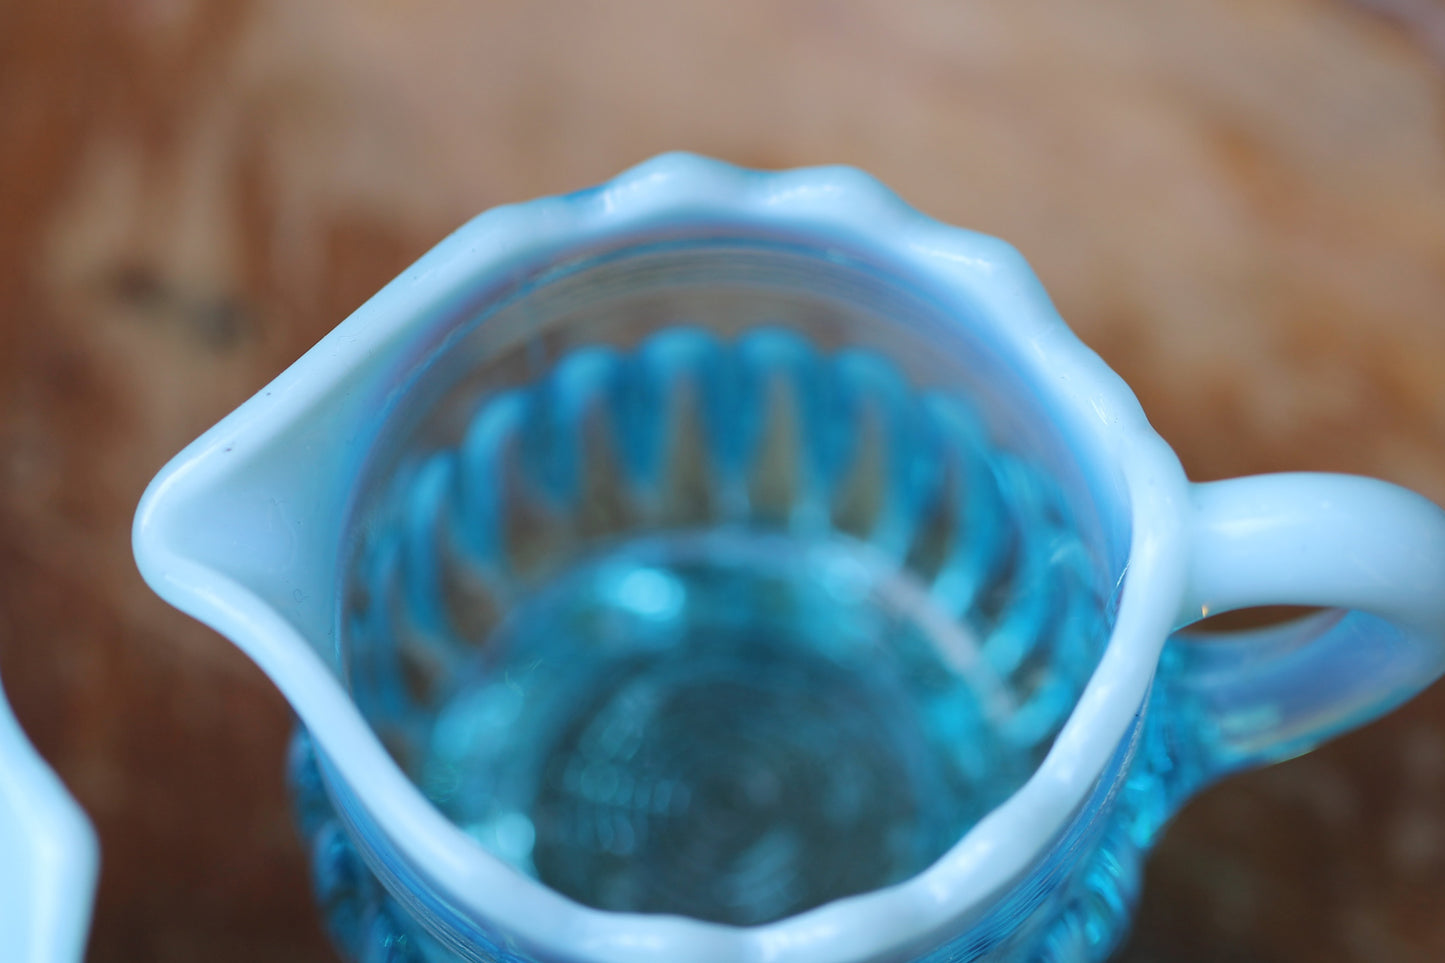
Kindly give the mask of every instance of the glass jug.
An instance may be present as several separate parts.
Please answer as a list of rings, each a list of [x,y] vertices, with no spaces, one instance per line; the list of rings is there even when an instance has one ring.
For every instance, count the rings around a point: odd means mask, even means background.
[[[1126,932],[1144,851],[1184,799],[1223,773],[1288,757],[1398,705],[1445,669],[1445,514],[1424,498],[1374,479],[1282,474],[1192,485],[1125,385],[1066,328],[1023,259],[1004,243],[924,218],[863,173],[838,167],[762,174],[687,155],[665,155],[590,191],[495,209],[468,223],[386,287],[275,381],[179,455],[151,484],[135,520],[141,572],[159,595],[231,638],[276,682],[301,719],[290,773],[320,899],[337,946],[351,959],[648,963],[1103,960]],[[1214,640],[1176,632],[1207,614],[1270,602],[1324,607],[1297,623]]]

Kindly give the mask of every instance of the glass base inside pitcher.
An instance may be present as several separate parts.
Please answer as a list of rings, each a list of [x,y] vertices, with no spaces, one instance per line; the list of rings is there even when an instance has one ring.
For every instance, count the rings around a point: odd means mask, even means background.
[[[739,926],[767,922],[826,902],[900,881],[927,865],[1028,775],[1032,760],[1008,742],[1011,697],[983,657],[975,634],[951,620],[893,561],[853,539],[803,539],[739,526],[636,538],[575,566],[514,607],[437,712],[417,767],[419,785],[448,817],[512,865],[578,902],[608,910],[676,914]]]

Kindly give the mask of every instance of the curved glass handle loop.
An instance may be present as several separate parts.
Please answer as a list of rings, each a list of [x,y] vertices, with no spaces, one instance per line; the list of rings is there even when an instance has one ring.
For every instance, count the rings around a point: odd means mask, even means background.
[[[1376,718],[1421,691],[1445,671],[1445,511],[1422,496],[1386,482],[1356,476],[1299,473],[1258,476],[1192,485],[1192,553],[1188,587],[1177,624],[1184,625],[1212,614],[1250,606],[1286,604],[1323,607],[1327,610],[1294,622],[1241,633],[1191,632],[1172,636],[1166,646],[1153,696],[1156,739],[1150,749],[1156,774],[1168,786],[1171,805],[1228,772],[1293,757],[1338,734]]]

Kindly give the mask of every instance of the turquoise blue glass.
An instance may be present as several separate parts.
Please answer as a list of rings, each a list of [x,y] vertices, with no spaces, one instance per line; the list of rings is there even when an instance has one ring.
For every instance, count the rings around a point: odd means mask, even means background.
[[[349,654],[356,702],[435,805],[500,858],[566,896],[604,910],[675,914],[735,925],[760,924],[908,878],[931,864],[1034,772],[1094,668],[1108,633],[1108,581],[1074,530],[1053,480],[989,441],[963,398],[913,390],[884,357],[847,348],[827,355],[791,332],[761,326],[728,340],[680,326],[649,336],[629,353],[590,346],[565,355],[543,379],[481,400],[455,447],[429,452],[396,476],[356,561]]]
[[[1445,513],[1422,497],[1377,480],[1286,474],[1191,485],[1126,388],[1063,324],[1024,261],[1003,243],[925,219],[866,176],[839,167],[767,174],[669,154],[588,192],[490,211],[445,241],[157,476],[136,518],[136,557],[157,592],[232,638],[276,681],[301,718],[289,774],[321,908],[336,945],[349,960],[545,963],[1096,963],[1125,937],[1145,853],[1180,804],[1226,773],[1292,756],[1396,706],[1445,671]],[[1212,612],[1270,603],[1321,606],[1321,613],[1285,626],[1214,639],[1189,627]]]

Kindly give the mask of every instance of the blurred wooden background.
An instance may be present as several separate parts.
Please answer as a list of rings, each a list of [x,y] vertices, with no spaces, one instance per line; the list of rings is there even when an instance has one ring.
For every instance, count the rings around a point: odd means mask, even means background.
[[[71,0],[49,3],[0,0],[0,665],[18,715],[97,822],[105,851],[92,961],[327,961],[284,803],[281,769],[289,713],[265,680],[225,642],[167,609],[144,589],[129,558],[129,518],[145,482],[172,453],[276,373],[402,267],[470,215],[496,203],[585,186],[663,149],[686,148],[761,167],[844,161],[869,169],[930,214],[1008,238],[1031,259],[1075,328],[1129,379],[1196,479],[1296,467],[1376,473],[1445,501],[1445,14],[1438,0],[1136,0],[573,2],[426,0]],[[1130,963],[1430,962],[1445,958],[1445,686],[1388,720],[1302,760],[1232,781],[1190,807],[1153,860]]]

